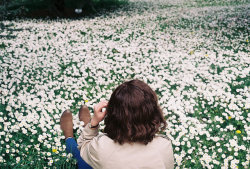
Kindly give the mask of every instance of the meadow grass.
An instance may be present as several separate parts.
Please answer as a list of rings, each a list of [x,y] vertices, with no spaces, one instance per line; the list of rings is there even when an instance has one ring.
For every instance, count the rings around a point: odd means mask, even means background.
[[[86,104],[93,112],[93,106],[102,99],[108,100],[114,88],[126,80],[137,78],[145,81],[156,91],[168,125],[167,129],[161,133],[172,139],[175,161],[175,168],[249,168],[249,110],[250,106],[249,101],[250,80],[249,75],[249,12],[250,4],[246,1],[227,0],[217,1],[184,0],[172,1],[168,0],[146,1],[133,0],[126,6],[112,13],[106,13],[93,18],[65,19],[45,20],[39,19],[5,20],[0,23],[0,96],[0,168],[76,168],[76,162],[65,151],[65,144],[59,124],[60,115],[66,109],[71,109],[74,114],[74,129],[76,139],[82,130],[77,114],[81,104]],[[101,123],[101,131],[105,125]]]

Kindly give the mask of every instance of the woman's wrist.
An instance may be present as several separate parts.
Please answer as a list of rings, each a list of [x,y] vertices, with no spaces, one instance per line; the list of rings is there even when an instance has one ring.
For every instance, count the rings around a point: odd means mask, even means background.
[[[99,124],[99,122],[94,119],[91,119],[91,128],[96,128]]]

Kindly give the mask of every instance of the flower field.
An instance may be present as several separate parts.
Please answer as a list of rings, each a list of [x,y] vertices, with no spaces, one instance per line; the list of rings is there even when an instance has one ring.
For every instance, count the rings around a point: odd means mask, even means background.
[[[249,169],[250,153],[249,147],[250,129],[249,125],[250,117],[250,87],[249,66],[250,62],[249,51],[250,3],[246,0],[131,0],[128,5],[111,13],[105,13],[94,18],[45,20],[33,20],[29,19],[12,21],[1,21],[0,31],[0,168],[75,168],[75,162],[66,152],[62,133],[59,124],[61,113],[66,109],[70,109],[74,114],[74,125],[76,138],[82,130],[77,114],[81,104],[87,104],[93,111],[93,106],[102,99],[108,100],[114,88],[126,80],[140,79],[146,82],[156,91],[168,125],[167,129],[163,133],[172,140],[176,168],[185,168],[198,169],[202,168]]]

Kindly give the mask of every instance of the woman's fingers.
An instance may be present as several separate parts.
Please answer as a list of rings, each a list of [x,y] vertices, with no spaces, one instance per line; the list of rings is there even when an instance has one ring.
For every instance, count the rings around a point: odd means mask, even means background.
[[[107,101],[103,101],[99,103],[95,106],[96,113],[101,112],[102,112],[102,109],[107,107],[108,102]]]
[[[102,111],[102,109],[107,107],[108,102],[107,101],[103,101],[94,106],[94,115],[91,121],[91,125],[98,125],[98,123],[102,121],[104,118],[106,114],[106,110],[104,111]]]

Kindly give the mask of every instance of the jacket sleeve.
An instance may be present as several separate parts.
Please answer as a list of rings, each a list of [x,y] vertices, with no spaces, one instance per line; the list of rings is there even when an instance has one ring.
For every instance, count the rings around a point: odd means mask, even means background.
[[[80,136],[77,140],[78,146],[79,151],[80,149],[80,154],[84,161],[89,164],[92,168],[100,168],[99,164],[100,164],[97,150],[98,146],[97,138],[98,132],[99,127],[95,128],[94,129],[90,128],[90,124],[91,123],[87,124],[83,130],[83,131]]]

